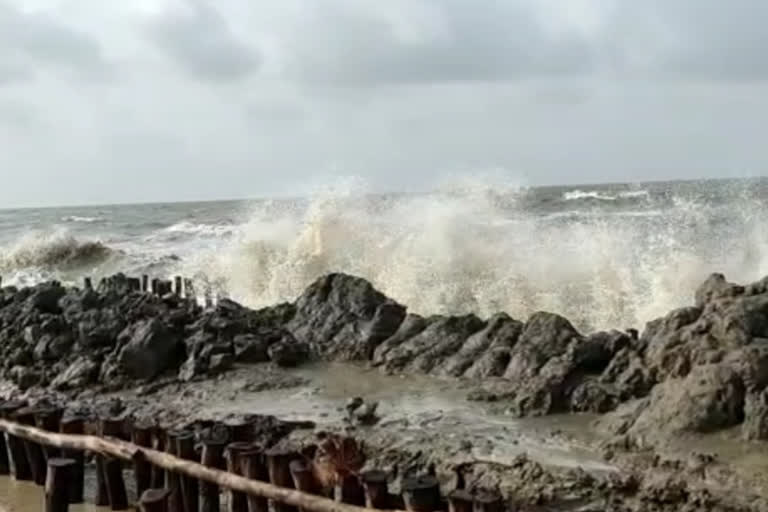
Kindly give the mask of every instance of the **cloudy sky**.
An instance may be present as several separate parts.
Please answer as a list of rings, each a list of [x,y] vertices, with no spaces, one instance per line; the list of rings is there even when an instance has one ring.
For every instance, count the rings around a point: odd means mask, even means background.
[[[159,0],[0,0],[0,206],[204,199],[292,194],[342,176],[356,176],[378,190],[424,189],[449,176],[480,176],[491,171],[527,185],[764,174],[768,160],[768,146],[762,137],[768,123],[766,0]]]

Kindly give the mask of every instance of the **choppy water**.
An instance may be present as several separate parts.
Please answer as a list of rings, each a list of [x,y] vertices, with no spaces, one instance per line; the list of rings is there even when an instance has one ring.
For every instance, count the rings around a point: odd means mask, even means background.
[[[194,277],[254,307],[295,298],[317,275],[340,270],[368,278],[380,289],[420,313],[456,313],[472,311],[484,315],[503,310],[520,319],[541,308],[564,314],[583,328],[636,326],[671,309],[691,302],[694,288],[712,271],[724,272],[730,279],[748,282],[768,274],[768,179],[736,180],[520,189],[471,183],[421,195],[368,195],[356,187],[341,186],[307,199],[6,210],[0,210],[0,272],[6,284],[27,284],[51,277],[74,283],[87,274],[97,278],[116,271],[168,276],[178,273]]]

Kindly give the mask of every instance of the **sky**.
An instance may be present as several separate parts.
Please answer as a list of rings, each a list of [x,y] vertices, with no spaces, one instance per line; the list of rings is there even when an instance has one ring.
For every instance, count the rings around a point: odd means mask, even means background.
[[[767,1],[763,0],[135,0],[0,0],[0,207],[42,205],[213,199],[303,194],[307,189],[353,176],[377,190],[424,190],[445,179],[481,179],[489,173],[526,185],[765,175],[768,149],[763,137],[768,117]]]

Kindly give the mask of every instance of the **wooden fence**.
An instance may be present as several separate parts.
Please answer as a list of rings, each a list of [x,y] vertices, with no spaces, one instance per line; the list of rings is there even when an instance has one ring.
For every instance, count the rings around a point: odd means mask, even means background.
[[[350,472],[335,475],[333,489],[325,490],[309,456],[288,450],[263,446],[255,441],[253,424],[226,425],[210,422],[204,433],[187,430],[166,430],[152,424],[107,418],[97,419],[69,416],[61,409],[48,406],[31,407],[22,402],[0,402],[0,449],[0,472],[21,481],[32,481],[45,488],[46,512],[67,512],[69,504],[84,502],[84,465],[87,453],[94,455],[96,470],[95,504],[125,511],[129,506],[123,472],[126,466],[132,469],[140,509],[149,512],[219,512],[221,491],[227,493],[227,512],[270,512],[270,501],[274,512],[372,512],[376,510],[427,512],[446,510],[453,512],[499,512],[506,507],[497,493],[456,490],[443,499],[436,477],[431,475],[403,478],[401,496],[389,493],[388,475],[382,471]]]

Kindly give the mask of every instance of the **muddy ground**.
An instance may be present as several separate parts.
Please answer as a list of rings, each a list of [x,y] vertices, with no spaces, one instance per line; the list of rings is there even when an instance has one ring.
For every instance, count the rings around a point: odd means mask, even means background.
[[[459,472],[469,488],[498,489],[514,506],[538,506],[548,510],[768,510],[768,451],[762,444],[739,441],[737,432],[675,439],[664,446],[622,445],[621,439],[603,437],[592,426],[597,416],[572,414],[520,419],[506,414],[502,405],[465,400],[472,387],[467,382],[422,376],[391,376],[363,365],[318,363],[295,369],[286,369],[266,364],[242,365],[219,377],[183,382],[173,379],[109,394],[90,390],[67,397],[69,407],[158,420],[165,425],[185,425],[197,419],[229,420],[253,414],[270,415],[293,423],[295,429],[279,442],[302,447],[315,441],[318,432],[343,432],[365,442],[368,467],[388,470],[393,476],[391,484],[395,491],[402,475],[434,471],[441,480],[445,493],[455,488]],[[378,403],[373,419],[362,425],[346,408],[355,396],[367,403]],[[28,398],[65,399],[63,395],[31,390],[26,393]]]

